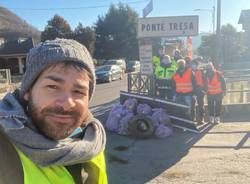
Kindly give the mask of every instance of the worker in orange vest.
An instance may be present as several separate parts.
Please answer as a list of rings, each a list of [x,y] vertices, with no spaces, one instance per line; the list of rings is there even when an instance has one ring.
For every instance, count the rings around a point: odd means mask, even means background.
[[[184,59],[186,63],[186,68],[191,68],[192,60],[190,57],[186,56]]]
[[[212,63],[210,63],[208,68],[206,77],[207,87],[206,85],[207,91],[208,108],[209,114],[209,122],[212,123],[220,123],[220,119],[222,102],[224,95],[225,97],[226,91],[226,85],[225,80],[222,73],[219,71],[215,70],[215,69]]]
[[[202,124],[203,123],[205,111],[204,106],[204,97],[206,93],[205,90],[205,72],[200,67],[200,62],[204,61],[203,60],[202,57],[195,58],[197,59],[192,60],[191,64],[190,68],[191,67],[195,74],[195,82],[196,86],[194,92],[194,103],[193,105],[195,110],[195,107],[196,101],[198,106],[197,111],[197,115],[196,122],[197,120],[198,124]]]
[[[194,114],[192,110],[192,99],[193,93],[195,86],[195,77],[193,72],[191,68],[190,67],[186,67],[186,63],[184,59],[179,59],[177,62],[178,69],[177,71],[173,77],[173,90],[175,93],[175,98],[174,98],[176,102],[184,104],[190,107],[190,117],[192,121],[194,117]]]

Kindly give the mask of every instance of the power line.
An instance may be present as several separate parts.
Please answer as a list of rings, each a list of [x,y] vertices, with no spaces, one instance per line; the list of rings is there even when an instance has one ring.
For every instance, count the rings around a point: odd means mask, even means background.
[[[88,9],[103,8],[110,7],[110,3],[109,5],[105,5],[93,6],[77,7],[72,7],[56,8],[19,8],[11,7],[7,9],[17,10],[21,10],[34,11],[44,11],[59,10],[73,10]],[[138,1],[133,1],[127,2],[124,4],[135,4],[144,3],[148,0],[140,0]]]

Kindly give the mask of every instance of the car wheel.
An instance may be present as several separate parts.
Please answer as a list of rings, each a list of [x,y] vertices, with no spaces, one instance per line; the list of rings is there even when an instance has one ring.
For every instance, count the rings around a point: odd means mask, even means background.
[[[154,130],[155,129],[154,122],[150,117],[146,117],[142,115],[137,115],[133,117],[129,120],[128,127],[128,131],[131,136],[138,138],[149,138],[153,136]]]

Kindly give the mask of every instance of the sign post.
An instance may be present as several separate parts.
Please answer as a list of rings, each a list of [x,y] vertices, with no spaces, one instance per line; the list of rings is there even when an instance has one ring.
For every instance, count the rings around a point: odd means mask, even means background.
[[[149,43],[145,43],[147,44],[140,44],[139,51],[140,57],[141,69],[141,73],[143,74],[152,75],[153,73],[152,56],[152,45]]]
[[[150,0],[150,1],[147,5],[143,10],[143,17],[145,18],[153,9],[153,0]]]
[[[189,36],[193,36],[198,35],[198,16],[194,15],[195,16],[183,16],[163,17],[142,18],[139,19],[138,26],[138,38],[153,37],[170,37]]]

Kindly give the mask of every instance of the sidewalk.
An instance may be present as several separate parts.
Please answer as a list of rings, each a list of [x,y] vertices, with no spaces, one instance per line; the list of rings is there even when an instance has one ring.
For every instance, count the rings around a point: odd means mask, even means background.
[[[159,139],[137,140],[108,133],[108,145],[106,151],[108,172],[110,184],[141,184],[145,183],[152,184],[196,184],[200,183],[209,184],[213,183],[226,184],[243,184],[250,183],[250,142],[249,138],[250,134],[250,121],[248,122],[237,122],[223,123],[213,126],[205,134],[198,134],[176,130],[174,135],[167,139]]]

